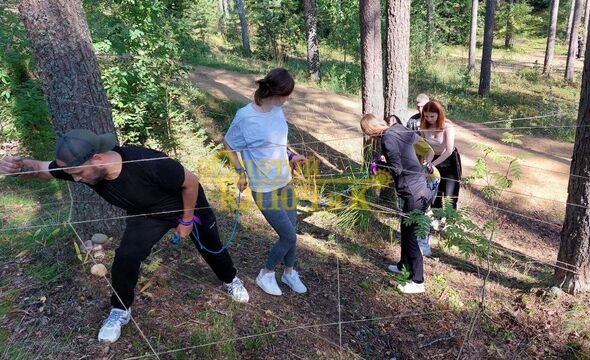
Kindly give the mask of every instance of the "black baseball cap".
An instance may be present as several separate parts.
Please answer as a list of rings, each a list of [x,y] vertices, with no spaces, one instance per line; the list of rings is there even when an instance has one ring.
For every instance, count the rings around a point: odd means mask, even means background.
[[[117,140],[115,135],[111,133],[106,133],[99,136],[90,130],[82,129],[77,129],[69,131],[58,140],[56,144],[56,159],[65,163],[67,167],[79,166],[87,161],[94,155],[112,150],[117,144]]]

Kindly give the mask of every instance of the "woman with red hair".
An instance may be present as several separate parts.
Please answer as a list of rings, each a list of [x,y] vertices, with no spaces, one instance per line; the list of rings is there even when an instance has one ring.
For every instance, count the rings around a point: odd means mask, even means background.
[[[460,156],[455,145],[455,127],[446,117],[442,106],[438,101],[432,100],[424,105],[421,117],[421,134],[434,150],[435,156],[431,165],[437,167],[441,176],[441,180],[438,189],[438,193],[432,207],[441,209],[443,196],[450,197],[453,208],[457,209],[457,205],[459,194],[461,176],[462,172]]]

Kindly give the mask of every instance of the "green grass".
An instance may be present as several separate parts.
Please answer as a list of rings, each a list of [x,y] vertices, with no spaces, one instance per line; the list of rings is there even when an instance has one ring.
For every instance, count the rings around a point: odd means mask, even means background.
[[[214,311],[205,311],[200,313],[200,318],[207,322],[207,326],[197,325],[191,333],[190,341],[192,346],[198,346],[193,351],[198,358],[209,359],[223,358],[226,359],[238,359],[239,355],[235,346],[235,341],[228,341],[214,345],[200,346],[206,344],[233,338],[233,321],[231,315],[220,314]]]

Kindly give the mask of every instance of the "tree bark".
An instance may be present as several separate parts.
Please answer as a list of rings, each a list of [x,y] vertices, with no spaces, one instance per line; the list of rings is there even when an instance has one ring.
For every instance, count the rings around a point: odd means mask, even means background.
[[[382,52],[381,41],[381,17],[380,0],[360,0],[359,7],[361,39],[361,87],[362,109],[363,114],[373,113],[377,118],[383,117],[384,111],[383,88]],[[365,137],[363,152],[365,161],[370,161],[374,150],[374,143]]]
[[[476,55],[477,31],[478,9],[479,0],[472,0],[471,17],[471,24],[469,46],[468,69],[470,73],[475,70],[476,62]]]
[[[585,8],[584,21],[584,30],[582,38],[583,42],[583,49],[585,49],[586,41],[587,43],[588,31],[588,27],[590,24],[589,20],[590,14],[590,0],[586,0]],[[585,58],[585,53],[581,55]]]
[[[555,284],[570,294],[590,291],[590,173],[590,57],[585,57],[578,113],[578,127],[576,133],[575,142],[571,164],[570,177],[568,187],[568,203],[561,235],[560,246],[558,256],[558,261],[569,264],[560,266],[570,268],[577,274],[557,268],[554,275]],[[586,38],[586,52],[588,53],[589,42]]]
[[[434,24],[433,20],[434,14],[434,0],[427,0],[427,30],[428,28],[427,43],[426,54],[428,58],[431,58],[433,54],[433,48],[434,28]]]
[[[573,81],[575,73],[575,56],[577,48],[577,43],[579,32],[579,27],[581,18],[582,10],[582,0],[574,0],[574,11],[571,31],[569,41],[567,60],[566,62],[565,79],[568,81]]]
[[[568,15],[568,20],[566,32],[566,41],[569,41],[571,33],[571,28],[572,30],[574,12],[575,4],[575,0],[571,0],[569,16]]]
[[[483,97],[488,97],[490,90],[491,74],[492,52],[493,42],[494,20],[497,1],[495,0],[486,0],[486,8],[484,32],[484,38],[482,54],[482,58],[478,94]]]
[[[79,0],[22,0],[19,6],[19,10],[28,35],[54,129],[57,138],[73,128],[84,128],[99,133],[115,133],[110,106],[100,76],[99,70],[83,8]],[[124,215],[123,211],[105,202],[84,184],[71,184],[73,192],[73,221],[81,221],[114,217]],[[99,232],[115,236],[121,236],[125,220],[114,220],[83,223],[75,226],[85,240],[94,233]]]
[[[320,81],[320,66],[319,49],[317,35],[316,5],[316,0],[304,0],[305,15],[307,38],[307,54],[308,70],[311,80],[316,83]]]
[[[250,43],[249,36],[248,27],[245,12],[244,4],[243,0],[236,0],[236,4],[237,10],[239,16],[241,29],[242,41],[243,49],[246,55],[250,55],[251,53]]]
[[[505,47],[509,49],[513,49],[513,44],[514,22],[514,16],[513,14],[514,0],[509,0],[507,5],[508,5],[507,21],[506,26]]]
[[[410,2],[405,0],[387,0],[387,24],[386,55],[387,61],[386,65],[385,116],[396,115],[403,119],[407,116],[409,78],[410,19]]]
[[[551,70],[554,54],[555,42],[556,38],[557,24],[559,8],[559,0],[551,0],[550,15],[547,40],[546,50],[544,62],[543,73],[544,74],[549,76],[551,74]]]

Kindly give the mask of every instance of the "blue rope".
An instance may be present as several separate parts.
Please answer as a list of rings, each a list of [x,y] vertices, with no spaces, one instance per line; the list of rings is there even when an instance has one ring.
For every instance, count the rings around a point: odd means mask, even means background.
[[[239,221],[240,210],[241,196],[241,192],[237,199],[237,207],[235,213],[235,220],[232,232],[227,242],[217,251],[211,250],[204,246],[200,239],[199,233],[197,227],[198,222],[200,225],[200,220],[196,221],[193,226],[192,232],[191,232],[197,242],[200,249],[208,252],[215,255],[220,253],[228,249],[232,244],[235,238]],[[175,233],[170,241],[174,245],[179,245],[182,239],[179,234]]]

